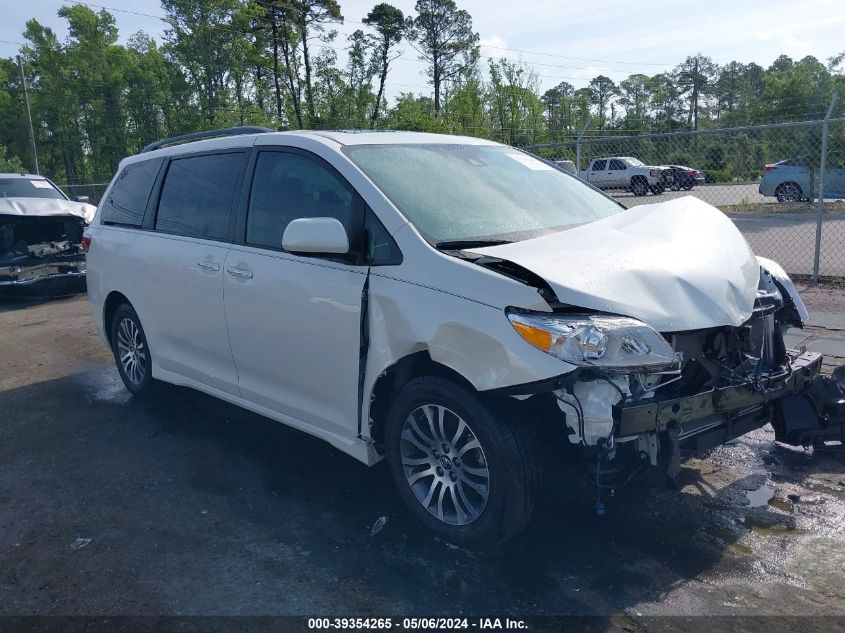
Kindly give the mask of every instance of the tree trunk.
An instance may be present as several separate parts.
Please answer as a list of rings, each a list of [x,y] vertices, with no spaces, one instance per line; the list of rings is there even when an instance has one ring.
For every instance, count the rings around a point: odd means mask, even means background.
[[[302,117],[300,100],[294,76],[294,69],[291,62],[289,32],[287,26],[287,22],[285,17],[282,18],[283,34],[283,38],[282,50],[286,67],[286,72],[297,124],[300,129],[304,128]]]
[[[440,82],[441,84],[439,61],[436,55],[433,59],[433,74],[434,100],[435,117],[438,117],[440,112]]]
[[[384,89],[388,72],[388,64],[389,42],[386,37],[382,49],[382,64],[379,88],[376,103],[371,118],[371,128],[375,128],[377,121],[380,107],[384,92]]]
[[[278,30],[275,17],[274,15],[272,19],[273,57],[273,71],[274,87],[278,125],[281,126],[284,119],[283,114],[283,106],[279,73],[278,37]]]
[[[302,35],[303,60],[305,71],[305,76],[306,102],[309,118],[309,128],[314,128],[316,120],[315,111],[312,88],[310,60],[307,39],[307,27],[304,12],[301,23]]]

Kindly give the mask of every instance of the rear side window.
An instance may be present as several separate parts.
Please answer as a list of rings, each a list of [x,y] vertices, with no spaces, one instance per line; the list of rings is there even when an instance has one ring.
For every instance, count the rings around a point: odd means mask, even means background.
[[[606,169],[607,161],[604,159],[600,160],[598,160],[594,161],[593,165],[592,170],[597,171],[603,171]]]
[[[154,183],[164,159],[156,158],[130,164],[121,170],[102,206],[101,221],[106,224],[117,224],[141,227],[145,211]]]
[[[623,162],[617,159],[611,159],[609,165],[609,170],[625,170],[626,166]]]
[[[212,240],[228,240],[230,233],[233,205],[244,157],[242,152],[195,156],[172,160],[162,186],[155,226],[156,230],[168,233]]]

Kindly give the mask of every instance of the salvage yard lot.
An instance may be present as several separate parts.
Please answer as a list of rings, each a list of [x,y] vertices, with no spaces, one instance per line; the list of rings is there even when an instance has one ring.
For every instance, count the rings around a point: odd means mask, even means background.
[[[593,513],[595,494],[573,465],[550,471],[542,504],[529,531],[506,547],[484,553],[462,551],[434,539],[402,512],[382,465],[369,470],[317,440],[193,391],[171,388],[152,404],[129,398],[113,368],[111,356],[96,336],[84,295],[45,302],[0,302],[0,615],[339,614],[345,615],[570,614],[601,616],[610,627],[639,631],[651,615],[845,615],[845,454],[836,448],[810,453],[774,444],[767,428],[685,463],[678,492],[653,481],[636,483],[607,500],[607,517],[598,520]],[[771,504],[751,508],[746,493],[764,486],[775,491]],[[389,518],[383,529],[371,537],[371,526],[382,516]],[[802,628],[830,629],[823,619],[801,624]],[[672,621],[676,630],[696,627],[692,622]],[[830,330],[810,332],[821,342]]]

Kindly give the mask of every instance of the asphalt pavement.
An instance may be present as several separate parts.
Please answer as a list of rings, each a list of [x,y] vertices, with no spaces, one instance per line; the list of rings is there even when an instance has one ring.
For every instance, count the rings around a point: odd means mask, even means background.
[[[762,429],[723,447],[686,459],[675,490],[647,476],[609,498],[604,519],[594,513],[596,495],[565,449],[547,475],[542,501],[529,531],[506,546],[485,552],[465,551],[433,538],[404,513],[382,465],[367,469],[318,440],[191,390],[170,388],[153,402],[139,401],[126,393],[103,345],[95,336],[84,296],[54,301],[0,305],[0,615],[318,615],[591,615],[591,630],[642,631],[659,630],[833,630],[845,614],[845,456],[841,449],[806,451],[775,444],[770,429]],[[825,351],[845,342],[835,313],[819,313],[804,343]],[[756,616],[759,620],[664,619],[668,616]]]

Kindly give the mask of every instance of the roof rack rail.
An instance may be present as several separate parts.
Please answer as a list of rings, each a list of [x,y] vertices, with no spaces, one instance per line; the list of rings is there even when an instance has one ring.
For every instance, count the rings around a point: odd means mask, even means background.
[[[178,144],[201,140],[230,136],[249,134],[267,133],[274,132],[272,129],[260,126],[238,126],[236,127],[203,131],[191,133],[159,140],[148,145],[140,152],[143,153],[153,151],[161,148]]]

